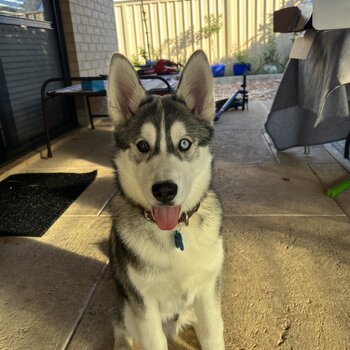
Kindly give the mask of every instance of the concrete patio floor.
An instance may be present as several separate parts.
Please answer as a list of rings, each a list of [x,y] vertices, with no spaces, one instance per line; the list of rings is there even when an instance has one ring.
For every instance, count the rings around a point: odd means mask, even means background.
[[[312,147],[310,155],[305,155],[302,148],[280,153],[276,151],[262,128],[272,101],[251,100],[248,111],[226,112],[215,126],[215,161],[213,185],[221,197],[224,210],[223,234],[225,241],[226,260],[223,276],[223,310],[226,350],[249,349],[300,349],[304,350],[327,349],[350,349],[350,191],[344,193],[335,200],[324,196],[326,188],[350,176],[347,170],[326,146]],[[0,349],[9,350],[65,349],[74,350],[111,350],[113,341],[111,322],[113,314],[114,289],[108,266],[108,239],[111,221],[107,205],[114,192],[114,177],[110,162],[112,133],[111,122],[102,119],[94,131],[83,129],[66,135],[54,148],[54,158],[23,161],[0,171],[1,179],[14,172],[86,172],[97,169],[98,177],[41,238],[0,237]],[[175,343],[171,343],[170,350],[199,349],[194,334],[189,330]]]

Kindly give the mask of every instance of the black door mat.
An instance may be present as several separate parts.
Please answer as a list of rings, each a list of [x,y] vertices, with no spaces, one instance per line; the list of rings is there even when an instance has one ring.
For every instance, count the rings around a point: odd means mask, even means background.
[[[39,237],[43,235],[47,230],[60,216],[69,206],[96,178],[97,170],[89,173],[31,173],[11,175],[0,183],[0,236],[26,236]]]

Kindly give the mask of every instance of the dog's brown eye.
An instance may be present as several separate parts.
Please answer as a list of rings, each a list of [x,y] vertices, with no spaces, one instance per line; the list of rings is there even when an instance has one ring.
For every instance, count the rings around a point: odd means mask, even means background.
[[[149,151],[150,147],[148,143],[146,141],[142,140],[140,141],[136,144],[138,150],[143,153],[147,153]]]
[[[190,148],[192,144],[190,140],[183,138],[185,139],[181,139],[179,145],[179,150],[182,151],[188,151]]]

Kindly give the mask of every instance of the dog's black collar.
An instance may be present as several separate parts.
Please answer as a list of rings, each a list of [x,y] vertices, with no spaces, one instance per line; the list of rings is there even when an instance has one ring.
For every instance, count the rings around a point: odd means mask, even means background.
[[[186,227],[187,226],[189,225],[189,220],[198,210],[200,206],[200,201],[193,209],[187,212],[184,212],[181,216],[178,221],[178,223],[185,223]],[[144,210],[144,216],[147,220],[151,221],[156,222],[151,212],[145,209]]]

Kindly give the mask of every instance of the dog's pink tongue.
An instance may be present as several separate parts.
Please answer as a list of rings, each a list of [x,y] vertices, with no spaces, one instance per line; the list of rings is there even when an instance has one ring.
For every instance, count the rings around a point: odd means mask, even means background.
[[[171,230],[175,228],[178,223],[179,216],[180,210],[180,206],[164,206],[162,207],[157,207],[153,208],[152,212],[156,222],[158,226],[161,230]]]

